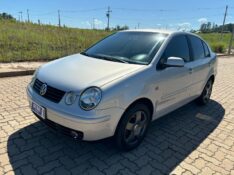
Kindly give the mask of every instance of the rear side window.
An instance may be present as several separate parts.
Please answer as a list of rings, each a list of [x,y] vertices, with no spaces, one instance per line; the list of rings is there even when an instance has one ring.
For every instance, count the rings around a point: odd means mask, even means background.
[[[188,36],[188,37],[190,41],[193,55],[193,59],[196,60],[201,59],[205,57],[204,48],[202,42],[198,37],[192,36]]]
[[[210,52],[208,47],[206,43],[202,41],[203,47],[204,45],[205,57],[210,57]]]
[[[184,35],[179,35],[181,36],[176,36],[173,38],[172,39],[167,46],[162,56],[162,57],[165,62],[167,58],[172,57],[178,57],[183,58],[185,62],[189,62],[190,60],[189,49],[187,39]]]

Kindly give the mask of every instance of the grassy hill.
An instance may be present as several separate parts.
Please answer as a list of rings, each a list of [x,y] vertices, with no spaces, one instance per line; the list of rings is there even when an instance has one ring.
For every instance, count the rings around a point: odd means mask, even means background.
[[[0,62],[21,61],[26,61],[49,60],[57,58],[79,52],[83,50],[102,38],[110,34],[110,32],[98,30],[90,30],[69,28],[52,26],[48,25],[41,25],[29,23],[21,23],[14,21],[4,20],[0,20]]]
[[[80,52],[102,38],[112,33],[110,32],[100,30],[96,30],[78,29],[62,27],[60,28],[55,26],[47,25],[41,25],[29,23],[20,23],[16,21],[4,20],[0,20],[0,62],[23,61],[51,60],[67,55]],[[219,51],[223,52],[228,46],[230,34],[224,34],[223,42],[220,43],[220,34],[215,33],[213,34],[200,34],[212,47],[215,51]]]
[[[231,36],[231,33],[227,33],[223,34],[223,38],[221,42],[221,34],[219,33],[200,33],[199,35],[206,41],[208,42],[211,47],[213,51],[220,53],[224,53],[228,49]]]

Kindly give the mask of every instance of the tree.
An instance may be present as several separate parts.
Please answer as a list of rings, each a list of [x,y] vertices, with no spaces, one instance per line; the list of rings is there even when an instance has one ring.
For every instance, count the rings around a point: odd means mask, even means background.
[[[200,30],[202,33],[206,32],[207,28],[207,24],[205,23],[203,23],[202,25],[201,23]]]
[[[14,20],[16,19],[11,15],[4,12],[2,13],[0,13],[0,19]]]
[[[211,32],[221,32],[223,27],[223,31],[225,33],[232,32],[233,26],[234,24],[230,23],[231,24],[226,24],[223,26],[222,25],[218,26],[218,25],[214,23],[213,24],[210,22],[205,23],[201,24],[200,28],[200,32],[204,33]]]
[[[116,27],[112,29],[118,31],[122,30],[126,30],[130,28],[126,25],[125,25],[121,27],[120,25],[116,25]]]

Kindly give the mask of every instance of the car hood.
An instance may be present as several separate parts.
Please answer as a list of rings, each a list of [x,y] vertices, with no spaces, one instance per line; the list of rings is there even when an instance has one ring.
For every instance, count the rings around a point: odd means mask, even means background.
[[[39,70],[37,74],[37,78],[41,81],[53,87],[66,91],[80,91],[91,86],[95,86],[100,87],[109,82],[122,77],[130,73],[134,72],[146,65],[129,64],[103,60],[85,56],[80,54],[76,54],[74,55],[68,56],[48,63],[42,66]]]

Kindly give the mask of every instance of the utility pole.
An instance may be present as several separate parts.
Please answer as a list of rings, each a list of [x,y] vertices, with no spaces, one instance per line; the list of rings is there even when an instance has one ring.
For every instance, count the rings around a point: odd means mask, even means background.
[[[108,8],[106,15],[108,19],[107,26],[107,30],[111,29],[109,27],[109,25],[110,21],[109,23],[110,19],[110,14],[112,11],[111,12],[109,5]]]
[[[95,18],[93,18],[93,29],[95,29]]]
[[[23,18],[22,13],[24,12],[20,11],[19,14],[20,15],[19,18],[20,20],[18,21],[23,21]]]
[[[233,41],[234,29],[234,25],[232,25],[232,33],[231,38],[229,43],[228,54],[229,56],[231,53],[232,45]]]
[[[140,23],[138,23],[138,30],[140,27]]]
[[[60,14],[60,10],[58,10],[58,26],[61,27],[61,23]]]
[[[29,13],[29,9],[27,9],[27,13],[28,23],[30,22]]]
[[[226,19],[228,9],[228,5],[226,5],[225,12],[224,16],[223,23],[221,31],[221,42],[223,38],[223,32]]]

